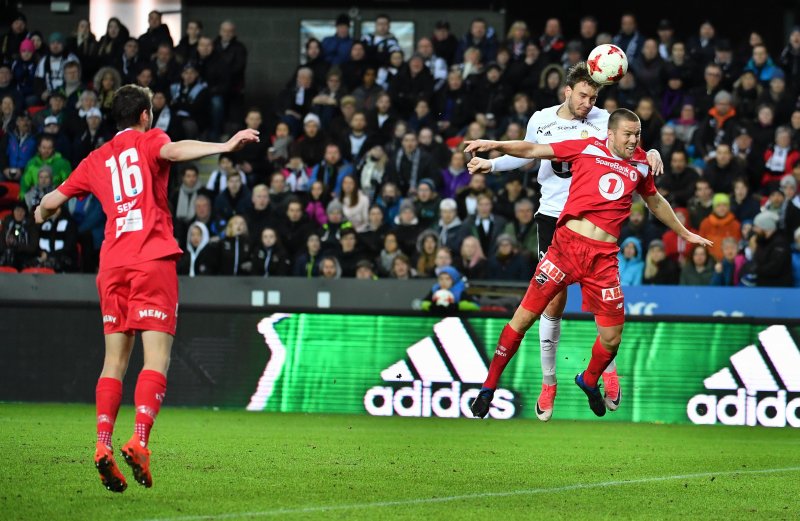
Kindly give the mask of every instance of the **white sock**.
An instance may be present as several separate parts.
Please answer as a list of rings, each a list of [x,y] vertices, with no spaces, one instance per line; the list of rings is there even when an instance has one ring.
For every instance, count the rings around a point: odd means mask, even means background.
[[[556,356],[561,330],[561,317],[552,317],[542,314],[539,324],[541,366],[543,375],[543,383],[549,385],[553,385],[557,383],[556,374]]]
[[[616,369],[616,364],[615,359],[612,359],[612,360],[608,366],[605,370],[604,373],[611,373],[615,371]]]

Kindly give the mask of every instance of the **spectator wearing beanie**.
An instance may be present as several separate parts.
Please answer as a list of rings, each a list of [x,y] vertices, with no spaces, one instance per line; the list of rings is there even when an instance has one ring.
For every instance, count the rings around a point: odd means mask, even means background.
[[[714,195],[712,206],[712,213],[702,221],[699,230],[700,235],[707,238],[714,243],[709,249],[713,258],[718,261],[722,259],[722,240],[728,237],[732,237],[738,241],[741,237],[741,225],[730,210],[730,197],[726,194],[719,193]]]
[[[640,240],[632,236],[623,241],[620,246],[620,250],[618,254],[618,259],[620,275],[620,282],[622,286],[641,286],[644,268],[644,262],[642,259],[642,250]]]
[[[792,261],[789,243],[785,235],[777,231],[777,220],[772,212],[761,212],[755,217],[753,229],[754,234],[749,243],[753,254],[752,260],[753,264],[752,271],[755,275],[755,284],[760,287],[789,287],[793,286]]]

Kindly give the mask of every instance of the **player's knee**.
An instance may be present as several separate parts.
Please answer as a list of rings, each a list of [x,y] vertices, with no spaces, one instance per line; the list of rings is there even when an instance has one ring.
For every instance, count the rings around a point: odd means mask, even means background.
[[[613,353],[617,352],[618,348],[621,343],[621,332],[611,331],[613,332],[604,332],[600,333],[600,341],[602,346],[609,351]]]

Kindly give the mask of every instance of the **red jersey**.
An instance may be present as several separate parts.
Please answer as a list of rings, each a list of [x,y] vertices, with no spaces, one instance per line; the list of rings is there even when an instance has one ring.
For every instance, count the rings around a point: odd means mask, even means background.
[[[170,163],[160,157],[160,149],[171,140],[161,129],[153,129],[144,133],[131,129],[126,129],[115,136],[111,141],[89,154],[57,189],[68,198],[93,194],[101,204],[107,218],[100,258],[100,270],[130,265],[152,260],[178,255],[182,253],[173,235],[172,217],[169,210],[167,193]]]
[[[634,190],[643,196],[651,196],[657,192],[647,160],[645,151],[638,147],[630,160],[619,159],[608,149],[606,141],[595,138],[571,140],[550,144],[558,161],[570,161],[573,177],[567,201],[558,221],[559,226],[571,219],[585,218],[607,233],[619,238],[622,225],[629,215]]]

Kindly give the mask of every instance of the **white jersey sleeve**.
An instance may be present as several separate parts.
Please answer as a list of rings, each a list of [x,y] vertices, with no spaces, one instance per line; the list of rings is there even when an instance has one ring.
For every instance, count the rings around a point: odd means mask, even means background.
[[[500,172],[512,170],[520,168],[532,162],[532,159],[514,157],[510,155],[506,155],[490,160],[492,165],[491,172]],[[538,143],[536,136],[537,125],[536,120],[538,120],[537,116],[540,112],[536,112],[529,120],[526,133],[524,140],[531,143]]]

